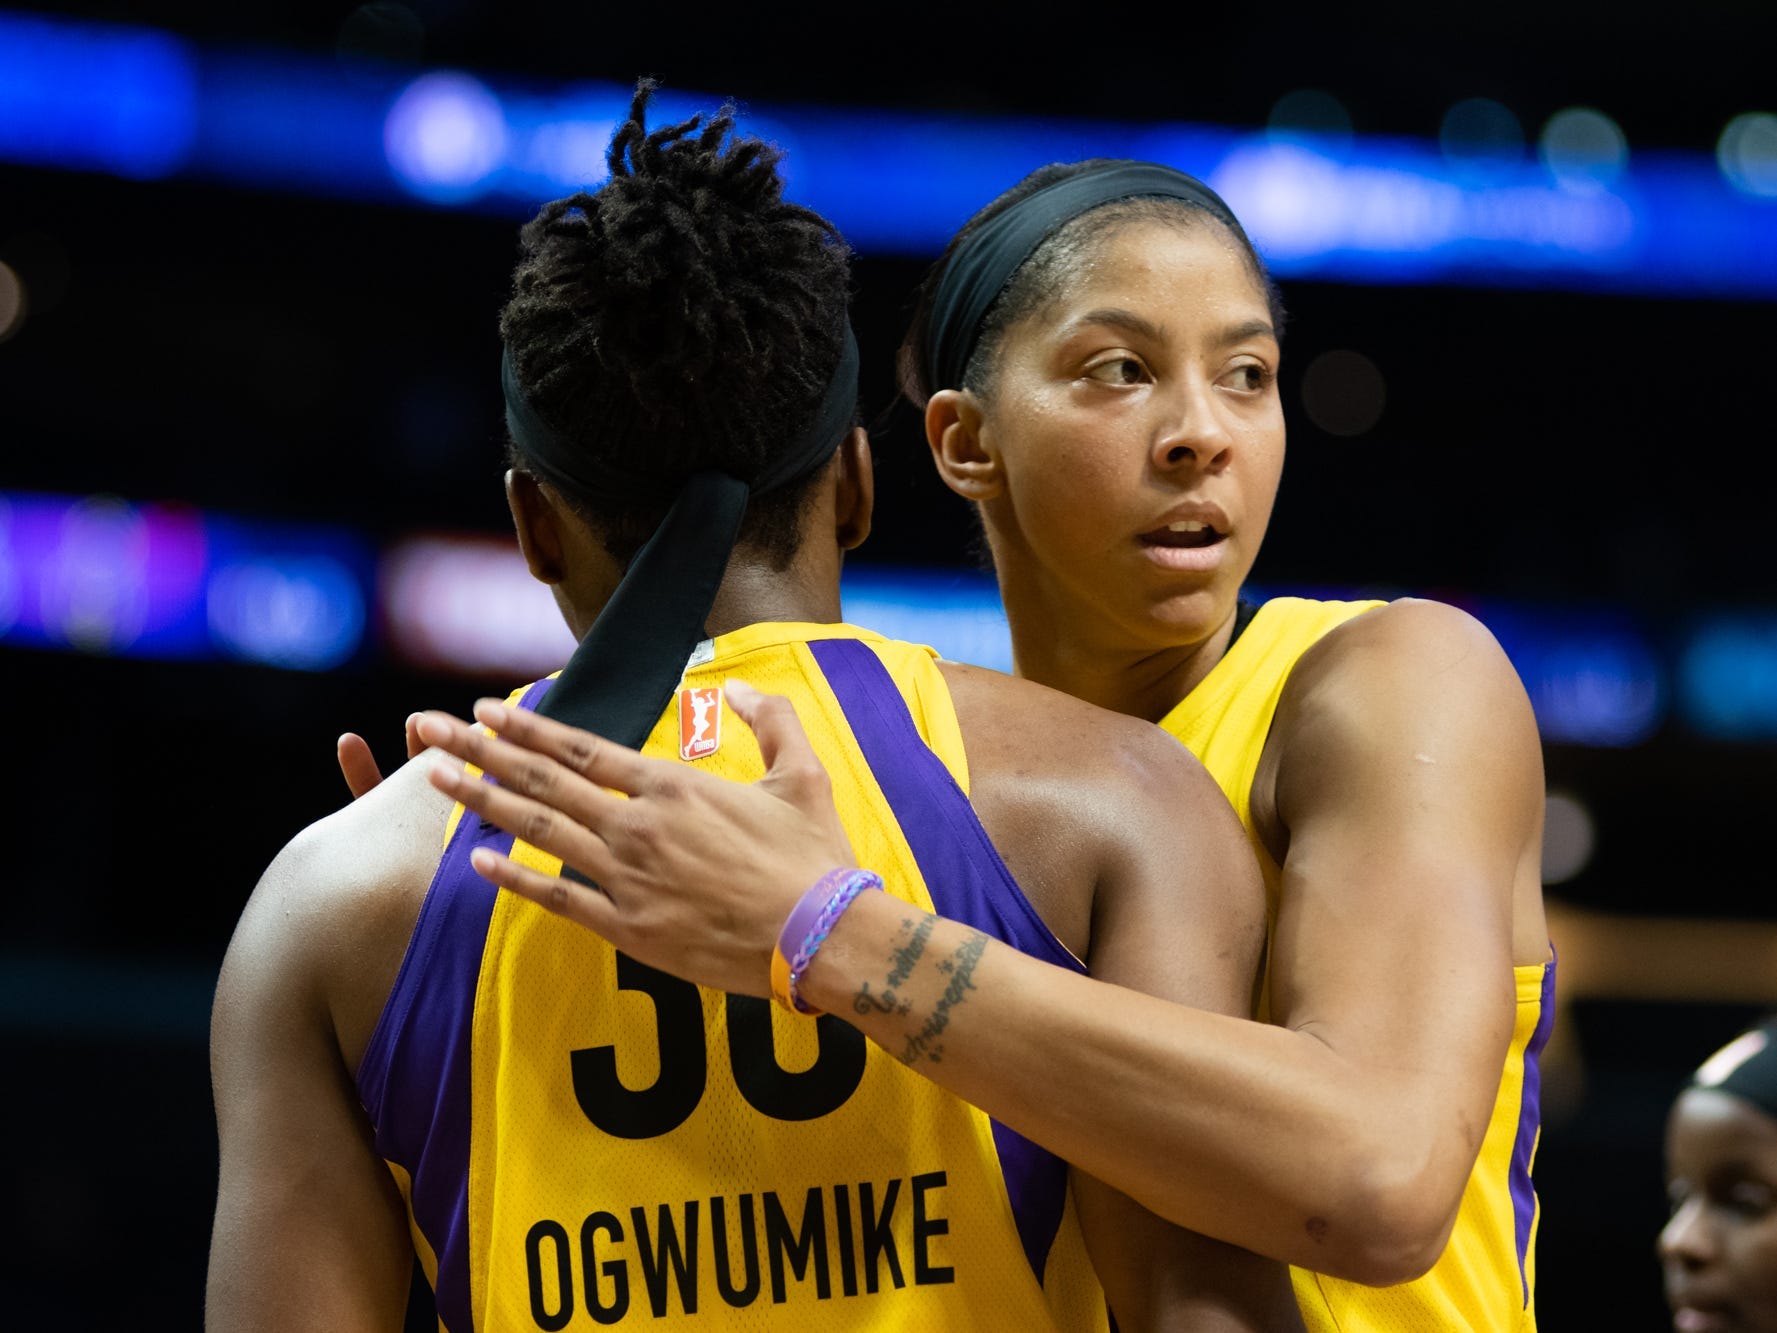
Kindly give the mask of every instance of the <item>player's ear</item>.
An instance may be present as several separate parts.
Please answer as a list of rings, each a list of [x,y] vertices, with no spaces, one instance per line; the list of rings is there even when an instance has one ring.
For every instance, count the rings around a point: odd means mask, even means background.
[[[931,396],[925,412],[926,434],[936,468],[944,481],[957,495],[977,503],[997,498],[1004,489],[1004,473],[998,453],[990,438],[980,400],[969,390],[945,389]]]
[[[871,531],[874,502],[873,456],[865,427],[857,426],[848,433],[837,451],[837,469],[835,503],[835,535],[841,550],[853,550],[862,545]]]
[[[534,477],[518,469],[509,469],[505,475],[505,490],[520,549],[532,576],[546,585],[557,585],[566,577],[565,544],[561,527],[561,515],[553,498]]]

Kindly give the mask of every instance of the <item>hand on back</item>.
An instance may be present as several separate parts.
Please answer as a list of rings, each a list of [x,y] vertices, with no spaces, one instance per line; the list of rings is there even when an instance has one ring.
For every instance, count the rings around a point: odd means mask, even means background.
[[[734,783],[683,764],[653,758],[546,718],[487,699],[476,705],[477,727],[435,712],[419,719],[417,736],[497,781],[479,781],[454,763],[439,763],[429,775],[435,786],[471,810],[593,882],[590,886],[496,853],[478,852],[471,863],[485,878],[595,931],[627,955],[699,984],[739,994],[768,995],[771,954],[784,921],[802,893],[828,870],[855,863],[833,803],[830,784],[789,701],[730,680],[725,688],[728,704],[756,734],[768,771],[756,784]]]

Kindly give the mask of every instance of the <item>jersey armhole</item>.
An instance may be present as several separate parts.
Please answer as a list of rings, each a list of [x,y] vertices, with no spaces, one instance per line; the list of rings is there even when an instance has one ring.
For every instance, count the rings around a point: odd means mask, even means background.
[[[809,644],[883,796],[894,813],[939,914],[979,929],[1027,954],[1070,971],[1085,973],[1085,965],[1061,942],[1026,897],[990,840],[957,780],[920,733],[900,691],[878,654],[866,644],[843,639]]]

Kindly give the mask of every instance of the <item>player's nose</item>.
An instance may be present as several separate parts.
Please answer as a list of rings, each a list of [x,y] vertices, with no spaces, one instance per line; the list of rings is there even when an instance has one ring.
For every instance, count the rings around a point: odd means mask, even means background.
[[[1220,413],[1209,385],[1178,384],[1171,393],[1156,396],[1160,411],[1152,443],[1151,456],[1155,467],[1167,471],[1192,468],[1203,471],[1215,471],[1225,467],[1232,457],[1235,441]]]

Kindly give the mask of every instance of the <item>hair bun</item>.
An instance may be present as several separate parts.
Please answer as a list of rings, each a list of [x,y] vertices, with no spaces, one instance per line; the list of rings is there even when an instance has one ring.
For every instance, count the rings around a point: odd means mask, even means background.
[[[657,84],[644,78],[606,153],[611,176],[601,188],[548,203],[521,231],[521,259],[500,328],[526,399],[554,426],[610,460],[611,469],[657,476],[663,501],[691,472],[714,466],[746,481],[761,474],[820,403],[846,328],[850,254],[830,223],[816,213],[784,200],[778,147],[735,133],[735,106],[652,130],[645,118]],[[612,508],[589,496],[577,497],[608,526],[622,521]]]

